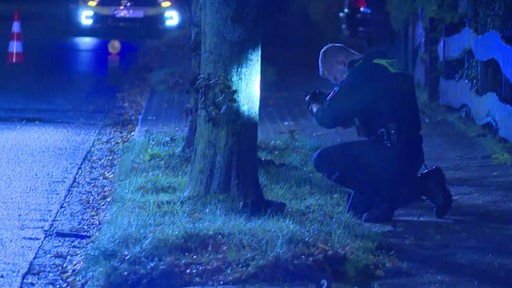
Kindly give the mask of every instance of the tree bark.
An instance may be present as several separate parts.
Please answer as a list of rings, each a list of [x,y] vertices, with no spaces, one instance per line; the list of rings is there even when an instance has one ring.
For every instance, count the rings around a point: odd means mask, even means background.
[[[188,188],[189,193],[198,194],[228,194],[236,198],[249,213],[264,213],[270,209],[284,210],[284,204],[265,200],[259,181],[257,162],[257,138],[259,94],[254,88],[259,88],[259,81],[261,65],[261,36],[260,31],[261,5],[259,0],[220,0],[216,1],[203,1],[201,9],[201,73],[197,85],[199,93],[198,102],[197,127]]]
[[[192,59],[191,63],[192,77],[191,82],[196,82],[197,78],[200,74],[201,52],[201,0],[191,0],[190,4],[191,24],[190,22],[191,32],[191,55]],[[197,97],[198,91],[194,90],[190,92],[192,94],[188,108],[189,112],[189,121],[186,138],[182,150],[183,152],[187,152],[193,150],[197,127]]]

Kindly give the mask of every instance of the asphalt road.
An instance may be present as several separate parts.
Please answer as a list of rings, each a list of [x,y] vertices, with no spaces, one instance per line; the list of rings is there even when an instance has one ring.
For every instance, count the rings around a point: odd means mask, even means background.
[[[66,124],[20,123],[0,123],[0,173],[0,287],[19,287],[21,279],[40,245],[73,180],[78,169],[98,131],[98,126]]]

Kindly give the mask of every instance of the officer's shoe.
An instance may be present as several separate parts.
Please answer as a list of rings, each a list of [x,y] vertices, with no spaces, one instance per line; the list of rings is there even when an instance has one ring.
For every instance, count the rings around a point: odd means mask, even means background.
[[[389,207],[390,206],[384,205],[382,206],[377,208],[373,208],[373,209],[363,214],[362,219],[364,222],[371,223],[377,223],[390,222],[392,219],[394,214],[394,210]]]
[[[443,218],[447,214],[450,209],[452,205],[453,199],[451,194],[449,190],[446,185],[446,179],[444,173],[440,167],[434,167],[425,171],[420,174],[419,179],[422,189],[421,194],[425,197],[430,201],[434,208],[434,213],[437,218]]]

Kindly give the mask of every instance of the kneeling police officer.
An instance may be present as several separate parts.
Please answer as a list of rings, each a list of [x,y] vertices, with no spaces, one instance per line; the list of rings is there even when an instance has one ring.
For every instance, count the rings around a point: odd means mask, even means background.
[[[386,58],[383,53],[377,51],[363,55],[341,44],[329,44],[322,49],[319,56],[319,74],[336,85],[328,95],[318,91],[307,94],[305,101],[309,110],[318,124],[326,128],[340,127],[344,128],[355,127],[362,140],[347,142],[323,148],[316,152],[313,159],[315,169],[331,180],[351,190],[347,206],[349,212],[367,222],[385,222],[391,220],[396,210],[424,197],[433,204],[435,217],[442,218],[447,214],[452,205],[452,196],[446,185],[446,180],[442,168],[436,167],[420,173],[420,169],[424,163],[423,142],[413,76],[400,70],[397,62]]]

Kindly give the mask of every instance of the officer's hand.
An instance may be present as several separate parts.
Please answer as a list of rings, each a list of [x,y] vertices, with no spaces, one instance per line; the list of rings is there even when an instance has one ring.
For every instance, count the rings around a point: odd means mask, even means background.
[[[307,108],[309,109],[311,105],[313,102],[312,96],[311,98],[309,94],[308,93],[305,97],[305,103]]]
[[[322,105],[325,100],[325,93],[322,92],[318,90],[316,90],[311,92],[306,95],[306,103],[308,107],[313,103],[318,103],[316,104]]]
[[[316,111],[321,105],[321,104],[315,101],[316,99],[311,95],[307,95],[305,99],[305,101],[307,108],[311,115],[314,115]]]
[[[322,105],[326,102],[327,97],[327,93],[324,92],[319,90],[316,90],[310,93],[309,94],[312,100],[312,102]]]

